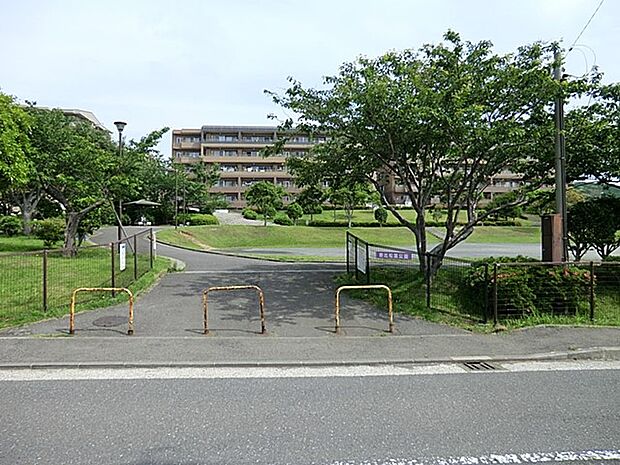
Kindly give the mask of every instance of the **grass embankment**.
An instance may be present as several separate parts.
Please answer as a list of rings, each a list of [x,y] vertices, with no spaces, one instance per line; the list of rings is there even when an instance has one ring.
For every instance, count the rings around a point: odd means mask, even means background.
[[[275,226],[253,226],[222,225],[218,226],[196,226],[162,230],[158,234],[158,238],[165,242],[195,249],[274,248],[337,248],[345,246],[346,228],[338,227]],[[540,227],[478,227],[473,235],[467,241],[471,243],[538,243],[540,239]],[[391,227],[389,228],[354,228],[349,231],[369,243],[413,248],[414,240],[413,234],[405,227]],[[430,245],[439,241],[429,234],[428,239]]]
[[[465,297],[459,291],[459,284],[455,275],[451,275],[449,270],[440,270],[436,278],[431,300],[432,308],[426,308],[425,282],[421,273],[414,269],[377,269],[372,271],[371,282],[389,285],[393,293],[394,311],[434,322],[448,324],[472,331],[487,333],[495,331],[492,322],[480,323],[484,310],[484,302],[464,304]],[[617,286],[598,286],[596,296],[595,319],[590,321],[587,302],[588,296],[584,296],[576,315],[561,315],[539,314],[527,315],[520,318],[503,319],[499,322],[509,330],[541,325],[596,326],[620,326],[620,290]],[[349,291],[351,296],[368,301],[381,308],[385,307],[385,292],[373,290],[366,291]],[[338,284],[355,284],[355,278],[350,275],[342,275],[337,278]],[[464,313],[465,306],[469,307],[470,313]]]
[[[25,236],[5,237],[0,235],[0,252],[7,253],[16,253],[34,251],[43,249],[43,241],[32,237]]]
[[[72,290],[81,287],[111,287],[111,264],[110,253],[107,248],[90,248],[81,250],[77,257],[71,258],[62,257],[59,253],[50,252],[48,256],[48,273],[47,277],[48,301],[48,311],[43,311],[43,261],[42,254],[0,255],[0,328],[19,325],[68,314]],[[134,271],[133,259],[128,253],[127,268],[121,272],[119,268],[119,260],[116,260],[115,287],[128,287],[134,294],[149,288],[171,265],[167,259],[155,258],[153,270],[149,270],[149,256],[138,255],[138,280],[133,283]],[[112,298],[109,293],[86,293],[78,295],[77,311],[113,305],[127,300],[126,296],[122,295]]]

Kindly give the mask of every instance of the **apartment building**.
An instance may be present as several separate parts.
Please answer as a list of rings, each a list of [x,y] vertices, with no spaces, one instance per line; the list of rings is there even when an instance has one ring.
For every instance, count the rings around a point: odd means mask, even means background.
[[[286,171],[285,162],[287,157],[304,156],[313,144],[325,141],[324,137],[311,138],[307,135],[292,133],[285,134],[288,140],[279,156],[263,157],[260,154],[261,149],[273,144],[279,137],[276,126],[203,126],[199,129],[184,129],[172,130],[172,156],[176,163],[184,164],[203,163],[207,165],[218,165],[220,172],[219,183],[211,189],[212,193],[221,194],[229,203],[232,208],[241,208],[246,206],[245,193],[252,184],[262,181],[268,181],[283,187],[287,194],[283,199],[285,203],[290,203],[299,190],[294,184],[292,176]]]
[[[283,200],[288,204],[300,190],[294,183],[293,176],[286,171],[285,162],[288,157],[303,156],[315,144],[325,141],[325,136],[312,138],[307,135],[299,133],[286,133],[287,142],[279,156],[262,157],[259,151],[278,140],[279,135],[275,126],[203,126],[199,129],[182,129],[172,130],[172,156],[176,163],[187,165],[197,163],[219,166],[220,176],[218,183],[210,191],[222,195],[229,203],[232,208],[242,208],[246,206],[245,193],[252,184],[262,181],[268,181],[283,187],[287,193]],[[509,172],[495,176],[490,186],[485,189],[483,203],[492,199],[495,195],[513,190],[520,185],[520,176]],[[386,177],[385,192],[389,202],[398,205],[411,204],[405,189],[393,175]]]
[[[489,186],[484,189],[483,193],[483,197],[480,201],[480,205],[484,205],[493,199],[497,195],[509,192],[517,188],[522,185],[522,176],[508,171],[505,171],[493,177]],[[401,181],[392,174],[385,177],[384,192],[389,202],[396,205],[410,205],[411,203],[407,193],[406,187],[399,182]],[[437,204],[441,203],[439,197],[432,199],[432,203]]]

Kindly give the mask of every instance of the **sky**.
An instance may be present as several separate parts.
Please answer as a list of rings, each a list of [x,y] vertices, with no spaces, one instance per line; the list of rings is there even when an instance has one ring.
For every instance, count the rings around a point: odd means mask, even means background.
[[[499,54],[515,51],[518,46],[538,41],[560,41],[568,49],[599,5],[601,0],[230,0],[105,0],[0,0],[0,91],[47,107],[76,108],[92,111],[107,128],[114,131],[114,120],[127,121],[126,136],[136,139],[159,128],[198,128],[203,125],[273,125],[268,115],[288,116],[263,93],[264,89],[280,92],[286,89],[288,75],[313,88],[321,85],[323,77],[336,74],[340,65],[362,56],[375,57],[392,50],[416,49],[427,43],[438,43],[449,28],[458,32],[465,41],[491,40]],[[620,0],[606,0],[566,60],[565,73],[582,76],[594,64],[604,73],[604,82],[620,82]],[[170,132],[158,147],[166,155],[170,154]]]

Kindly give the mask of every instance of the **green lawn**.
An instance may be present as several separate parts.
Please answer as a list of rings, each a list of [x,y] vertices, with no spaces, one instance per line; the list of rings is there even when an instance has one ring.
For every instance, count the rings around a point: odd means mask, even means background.
[[[323,213],[312,215],[314,220],[330,222],[336,221],[340,223],[348,221],[344,210],[324,210]],[[353,222],[375,222],[373,210],[353,210]],[[414,221],[416,217],[415,211],[408,209],[403,209],[398,211],[404,218],[410,221]],[[428,210],[426,213],[426,221],[446,221],[446,215],[442,212],[438,217],[434,218]],[[393,224],[400,223],[392,213],[388,210],[388,223]],[[303,224],[306,220],[310,221],[311,215],[305,215],[299,220],[299,224]],[[531,224],[531,219],[518,219],[525,227]],[[462,211],[459,215],[459,221],[466,222],[466,212]]]
[[[43,254],[0,255],[0,328],[14,326],[63,315],[68,313],[71,294],[73,290],[79,287],[109,287],[111,283],[111,262],[109,248],[90,248],[81,250],[77,257],[71,258],[62,257],[59,253],[50,252],[48,259],[48,312],[43,311]],[[168,259],[156,259],[153,270],[149,270],[149,256],[138,255],[138,280],[134,282],[134,260],[128,253],[126,270],[120,272],[118,259],[116,262],[116,287],[128,287],[133,291],[137,292],[150,286],[169,265]],[[79,293],[78,310],[108,306],[127,299],[122,296],[112,299],[109,293]]]
[[[162,241],[187,247],[199,249],[270,248],[336,248],[345,246],[346,228],[293,226],[286,227],[278,226],[243,226],[221,225],[219,226],[196,226],[162,230],[157,235]],[[536,227],[479,227],[468,241],[476,243],[538,243],[540,239],[540,229]],[[382,245],[404,246],[413,247],[414,238],[411,232],[403,227],[391,227],[389,228],[353,228],[351,232],[366,241]],[[438,242],[429,233],[428,240],[431,245]]]
[[[24,252],[41,250],[44,248],[43,241],[32,237],[22,236],[8,237],[4,236],[0,236],[0,252],[4,252],[8,253],[15,252]]]

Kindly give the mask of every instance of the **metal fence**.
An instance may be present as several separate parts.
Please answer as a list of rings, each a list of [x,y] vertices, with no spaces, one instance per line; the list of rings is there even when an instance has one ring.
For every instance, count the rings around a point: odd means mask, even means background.
[[[356,282],[389,284],[396,271],[400,280],[404,279],[413,284],[407,299],[418,305],[444,312],[457,314],[483,322],[535,316],[565,316],[575,322],[595,321],[600,324],[617,324],[620,320],[620,262],[569,262],[565,263],[473,261],[459,258],[426,254],[423,268],[416,253],[410,250],[368,243],[347,231],[347,272],[355,275]]]
[[[91,245],[79,248],[76,256],[68,256],[63,249],[58,249],[19,253],[0,253],[0,327],[15,325],[28,321],[33,314],[68,310],[72,291],[80,287],[127,287],[136,281],[153,267],[155,239],[152,230],[147,230],[107,245]],[[81,294],[78,303],[101,298],[99,294]]]

